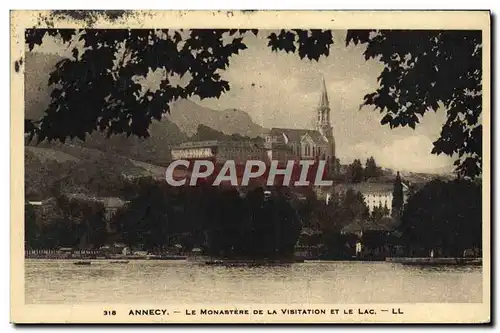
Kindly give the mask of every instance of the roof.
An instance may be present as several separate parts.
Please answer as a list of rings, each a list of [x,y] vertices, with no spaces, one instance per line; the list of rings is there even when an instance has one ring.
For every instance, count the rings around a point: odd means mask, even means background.
[[[349,189],[359,192],[363,194],[376,193],[391,193],[393,190],[393,183],[363,182],[361,183],[343,183],[335,185],[335,191],[340,192],[346,191]]]
[[[101,200],[103,203],[105,207],[120,207],[124,205],[125,203],[125,201],[120,198],[116,197],[103,197],[105,198],[101,198]]]
[[[307,134],[312,138],[314,142],[321,143],[327,143],[328,141],[326,137],[322,135],[319,131],[315,130],[313,131],[309,131]]]
[[[292,142],[300,142],[303,136],[308,134],[314,142],[319,143],[328,143],[327,139],[317,130],[300,129],[278,128],[272,128],[270,132],[271,136],[279,137],[285,135],[288,140]]]
[[[195,148],[215,147],[219,145],[219,141],[215,140],[210,140],[206,141],[194,141],[184,142],[173,148],[176,149]]]
[[[363,232],[370,231],[393,231],[396,227],[394,220],[388,217],[385,217],[380,220],[375,222],[368,220],[356,220],[350,224],[344,227],[341,231],[343,233],[355,233],[363,231]]]
[[[363,231],[363,229],[360,224],[356,221],[349,224],[342,228],[341,233],[342,233],[346,234],[351,233],[351,234]]]
[[[74,193],[76,194],[67,194],[67,197],[71,199],[77,199],[93,201],[101,202],[106,208],[115,207],[120,207],[122,206],[127,202],[118,197],[100,197],[88,196],[84,194],[80,194]]]
[[[317,235],[321,234],[321,232],[317,230],[315,230],[311,228],[303,228],[301,232],[301,235],[305,235],[309,236],[313,235]]]
[[[55,201],[55,198],[52,197],[41,200],[35,200],[31,201],[31,200],[26,201],[27,204],[34,206],[41,206]]]
[[[274,142],[270,143],[267,143],[266,146],[268,149],[285,151],[294,153],[293,152],[293,150],[291,146],[286,144],[283,142]]]
[[[220,146],[229,147],[249,147],[264,148],[264,144],[258,143],[254,141],[250,140],[224,140],[226,141],[218,140],[211,140],[207,141],[194,141],[184,142],[172,149],[178,149],[201,148],[205,148],[222,147]]]

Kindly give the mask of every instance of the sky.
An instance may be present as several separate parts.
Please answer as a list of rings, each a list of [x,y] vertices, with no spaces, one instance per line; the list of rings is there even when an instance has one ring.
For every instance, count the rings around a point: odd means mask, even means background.
[[[240,109],[246,111],[256,123],[265,127],[313,128],[316,108],[319,102],[323,77],[325,81],[330,102],[331,118],[336,145],[337,155],[343,163],[351,163],[353,159],[360,158],[363,162],[372,155],[379,165],[401,171],[428,172],[452,171],[453,159],[443,155],[439,156],[430,154],[433,142],[439,137],[440,130],[445,118],[444,109],[437,112],[426,113],[414,131],[410,127],[391,129],[380,124],[381,114],[367,106],[360,108],[364,95],[375,91],[378,86],[377,78],[383,68],[381,64],[374,60],[366,61],[363,55],[364,46],[345,46],[345,31],[334,31],[334,44],[330,49],[330,56],[321,58],[317,61],[299,58],[298,54],[289,54],[282,52],[273,52],[267,45],[267,36],[270,31],[261,31],[257,37],[250,34],[243,40],[248,48],[231,58],[229,68],[220,75],[230,83],[230,90],[217,99],[193,100],[194,102],[213,109]],[[65,52],[65,48],[52,41],[44,41],[43,45],[35,51],[61,54]]]

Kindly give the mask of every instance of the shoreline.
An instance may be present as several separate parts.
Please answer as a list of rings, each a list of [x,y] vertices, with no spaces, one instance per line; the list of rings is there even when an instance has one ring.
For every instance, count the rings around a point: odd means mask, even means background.
[[[40,256],[30,256],[24,258],[30,260],[64,261],[83,262],[106,262],[108,263],[119,262],[123,263],[131,261],[176,261],[203,265],[232,267],[239,266],[255,266],[278,265],[284,265],[302,263],[355,262],[378,263],[400,264],[406,266],[438,266],[442,265],[455,266],[482,266],[482,258],[443,258],[401,257],[391,257],[376,260],[359,258],[353,259],[299,259],[301,258],[278,260],[246,260],[228,259],[224,260],[214,259],[211,260],[203,257],[171,256],[126,256],[100,257],[86,257]]]
[[[404,265],[413,265],[418,266],[433,265],[431,266],[440,265],[482,265],[482,258],[470,257],[472,258],[462,257],[433,257],[435,258],[427,257],[387,257],[385,261],[392,263],[396,263]]]

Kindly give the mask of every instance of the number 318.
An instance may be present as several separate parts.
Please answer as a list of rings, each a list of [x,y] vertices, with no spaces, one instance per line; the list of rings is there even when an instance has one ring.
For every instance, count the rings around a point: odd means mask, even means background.
[[[104,310],[104,315],[116,315],[116,311],[114,310]]]

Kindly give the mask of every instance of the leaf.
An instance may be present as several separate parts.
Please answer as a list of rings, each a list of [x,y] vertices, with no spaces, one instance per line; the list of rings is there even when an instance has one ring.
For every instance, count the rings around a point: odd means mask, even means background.
[[[384,116],[381,120],[381,124],[384,125],[391,122],[393,119],[391,115],[388,114]]]

